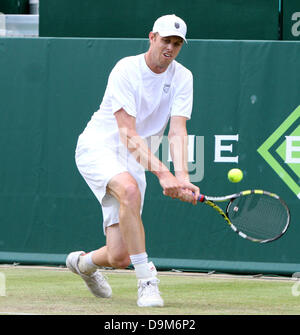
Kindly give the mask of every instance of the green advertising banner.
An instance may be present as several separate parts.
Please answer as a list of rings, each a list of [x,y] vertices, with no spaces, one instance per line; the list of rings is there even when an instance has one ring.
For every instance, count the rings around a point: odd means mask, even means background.
[[[283,33],[283,39],[286,40],[300,40],[300,2],[297,0],[282,0],[283,22],[283,27],[282,25]]]
[[[189,0],[185,1],[173,0],[126,0],[112,0],[108,1],[90,0],[40,0],[40,20],[39,31],[41,37],[94,37],[123,38],[146,38],[153,26],[154,21],[159,17],[166,14],[175,14],[183,18],[187,22],[189,39],[238,39],[261,40],[278,40],[278,0],[228,0],[224,1],[216,0]]]
[[[183,47],[178,60],[192,71],[194,78],[194,102],[192,118],[188,123],[189,141],[189,167],[192,182],[198,185],[203,193],[214,196],[229,194],[244,190],[256,188],[277,193],[285,200],[291,210],[291,224],[286,234],[277,241],[262,246],[245,240],[234,233],[212,209],[200,204],[195,206],[165,197],[155,176],[147,172],[147,189],[143,215],[148,253],[159,269],[180,269],[196,271],[219,271],[226,272],[290,274],[300,270],[299,240],[300,194],[300,126],[299,63],[300,46],[299,42],[219,41],[193,40]],[[100,206],[77,170],[74,157],[77,138],[100,103],[106,86],[108,76],[115,63],[122,57],[145,52],[148,46],[147,39],[85,39],[49,38],[29,39],[8,38],[0,40],[0,128],[0,220],[1,224],[0,245],[0,262],[12,262],[44,264],[63,264],[68,253],[75,250],[94,250],[106,242],[102,233],[102,215]],[[227,171],[237,167],[243,171],[244,179],[235,185],[227,180]],[[172,169],[165,137],[157,154]]]

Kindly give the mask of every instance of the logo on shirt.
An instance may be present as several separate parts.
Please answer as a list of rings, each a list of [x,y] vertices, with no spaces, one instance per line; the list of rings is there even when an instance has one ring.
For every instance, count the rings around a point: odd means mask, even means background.
[[[165,84],[163,88],[163,91],[166,93],[168,93],[170,88],[170,84]]]

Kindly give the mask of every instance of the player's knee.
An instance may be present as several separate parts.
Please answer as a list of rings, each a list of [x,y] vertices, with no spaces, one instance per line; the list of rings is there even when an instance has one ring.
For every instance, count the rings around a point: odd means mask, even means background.
[[[129,183],[126,185],[124,185],[121,200],[126,206],[134,204],[139,204],[141,200],[141,196],[140,191],[137,184],[135,183]]]

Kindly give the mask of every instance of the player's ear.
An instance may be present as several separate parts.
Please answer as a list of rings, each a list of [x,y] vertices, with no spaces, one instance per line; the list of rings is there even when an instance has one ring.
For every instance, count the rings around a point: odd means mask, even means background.
[[[152,30],[149,34],[149,40],[151,44],[151,41],[155,41],[156,39],[157,33],[153,33]]]

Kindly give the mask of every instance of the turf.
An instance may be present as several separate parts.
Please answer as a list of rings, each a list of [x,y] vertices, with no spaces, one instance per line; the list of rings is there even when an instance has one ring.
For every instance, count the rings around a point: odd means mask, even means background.
[[[0,296],[0,314],[12,314],[23,313],[45,315],[51,314],[60,315],[154,315],[265,315],[300,315],[299,305],[300,297],[293,296],[292,289],[294,282],[287,280],[248,279],[241,276],[228,276],[190,275],[168,274],[164,273],[160,275],[160,289],[166,305],[162,308],[140,308],[136,306],[137,285],[134,273],[129,271],[123,273],[110,271],[105,273],[113,289],[113,297],[109,299],[103,299],[95,298],[86,288],[80,277],[64,269],[44,268],[0,267],[0,272],[6,276],[6,296]]]

